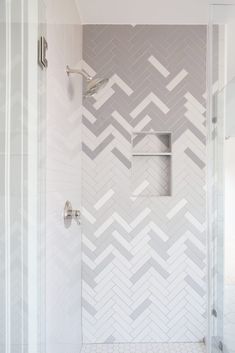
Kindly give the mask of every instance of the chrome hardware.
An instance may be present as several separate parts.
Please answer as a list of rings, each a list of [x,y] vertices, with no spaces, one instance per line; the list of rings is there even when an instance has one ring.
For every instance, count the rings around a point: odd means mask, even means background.
[[[92,77],[83,69],[76,69],[70,68],[67,64],[66,68],[66,72],[68,76],[71,74],[77,74],[81,75],[85,78],[87,85],[86,84],[86,89],[84,95],[85,98],[92,96],[105,87],[109,81],[109,79],[105,78],[96,78]]]
[[[74,69],[70,68],[67,64],[66,68],[66,72],[68,76],[71,74],[79,74],[83,76],[87,81],[91,81],[92,79],[92,77],[83,69]]]
[[[46,58],[46,52],[48,48],[48,44],[45,38],[46,37],[41,36],[38,41],[38,63],[41,68],[42,69],[47,68],[48,64],[48,62]]]
[[[215,308],[213,308],[212,311],[212,317],[213,315],[216,319],[217,317],[217,312]]]
[[[219,350],[223,352],[224,348],[223,346],[223,342],[221,341],[220,340],[218,346]]]
[[[217,117],[213,117],[212,119],[212,123],[215,124],[217,123]]]
[[[66,228],[70,226],[73,219],[79,224],[80,224],[80,218],[81,214],[80,210],[73,210],[72,205],[70,201],[66,201],[64,209],[63,216]]]

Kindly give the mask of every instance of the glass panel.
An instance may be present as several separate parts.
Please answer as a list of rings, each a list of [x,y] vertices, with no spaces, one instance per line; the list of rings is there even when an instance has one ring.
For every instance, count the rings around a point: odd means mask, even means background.
[[[39,133],[43,124],[40,114],[38,88],[41,83],[41,74],[38,68],[37,61],[38,14],[38,2],[32,0],[28,1],[0,1],[0,44],[1,48],[0,63],[0,177],[0,328],[0,353],[34,353],[42,351],[44,343],[44,330],[45,326],[44,309],[44,234],[43,230],[45,218],[42,211],[43,192],[43,169],[41,165],[43,158],[42,150],[43,142]]]
[[[225,197],[224,228],[224,346],[228,352],[235,352],[235,339],[234,335],[235,329],[235,249],[235,225],[234,220],[235,192],[234,194],[235,186],[235,128],[234,130],[235,122],[235,90],[234,79],[233,77],[224,90],[225,100],[225,128],[224,151],[224,164],[225,184],[224,193]],[[234,24],[235,22],[235,16],[234,18]]]
[[[81,229],[75,220],[71,220],[69,226],[64,222],[63,211],[66,200],[70,200],[76,211],[81,205],[81,146],[80,135],[81,131],[82,77],[66,75],[66,65],[76,68],[80,66],[82,58],[82,26],[75,2],[62,1],[57,4],[53,1],[35,0],[2,0],[0,4],[0,203],[0,353],[12,353],[79,352],[81,346]],[[48,50],[44,61],[38,61],[39,42],[42,36],[48,43]]]
[[[212,353],[222,349],[226,352],[235,352],[235,342],[234,338],[235,326],[235,307],[234,303],[235,293],[235,283],[234,276],[235,270],[234,255],[235,257],[234,236],[235,228],[233,210],[235,179],[234,167],[235,163],[235,145],[234,141],[235,131],[235,62],[234,40],[235,18],[235,6],[231,5],[214,5],[212,8],[212,19],[210,29],[210,53],[212,61],[210,63],[210,81],[211,87],[210,98],[211,96],[210,105],[211,111],[209,125],[209,136],[210,140],[209,149],[209,166],[208,170],[209,200],[209,246],[211,262],[211,282],[210,307],[212,311],[212,317],[210,323],[212,342]]]
[[[81,327],[81,228],[74,218],[68,225],[64,222],[63,211],[66,200],[70,200],[75,209],[81,209],[81,146],[80,135],[81,131],[82,77],[66,75],[66,65],[76,68],[80,66],[82,58],[82,27],[77,7],[74,2],[60,1],[57,5],[55,1],[35,0],[0,0],[0,181],[0,353],[37,353],[54,352],[59,353],[80,351],[82,338]],[[48,50],[44,61],[38,61],[39,42],[42,36],[48,43]]]

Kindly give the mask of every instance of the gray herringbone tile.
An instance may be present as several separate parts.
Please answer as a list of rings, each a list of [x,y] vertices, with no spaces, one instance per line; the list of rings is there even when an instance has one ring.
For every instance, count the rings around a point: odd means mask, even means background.
[[[84,106],[96,119],[91,123],[84,113],[83,122],[83,206],[93,218],[83,216],[83,319],[84,341],[88,343],[101,342],[188,341],[200,341],[205,334],[205,191],[205,100],[203,96],[205,91],[206,49],[206,26],[153,26],[85,25],[84,30],[84,61],[100,75],[111,78],[113,86],[103,91],[103,105],[97,97],[84,101]],[[173,192],[172,197],[155,197],[156,193],[165,194],[168,187],[169,169],[163,159],[155,160],[148,157],[149,161],[132,160],[132,141],[134,131],[172,131]],[[160,142],[153,138],[142,140],[139,136],[134,139],[134,151],[151,152],[158,148],[167,152],[168,146],[164,139]],[[108,95],[110,88],[113,93],[106,99]]]

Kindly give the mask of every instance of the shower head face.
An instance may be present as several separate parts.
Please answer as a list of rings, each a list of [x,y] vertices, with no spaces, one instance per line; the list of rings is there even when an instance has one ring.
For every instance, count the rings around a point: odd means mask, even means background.
[[[97,78],[96,79],[92,79],[89,81],[88,81],[85,93],[84,94],[85,98],[90,97],[97,93],[106,86],[109,81],[109,79],[105,78],[106,79]]]

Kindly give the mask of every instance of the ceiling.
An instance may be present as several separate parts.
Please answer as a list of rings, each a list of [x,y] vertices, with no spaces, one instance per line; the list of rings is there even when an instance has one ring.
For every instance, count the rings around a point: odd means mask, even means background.
[[[208,4],[212,2],[209,0],[76,0],[83,24],[193,24],[208,23]],[[226,1],[220,0],[211,1],[214,3],[226,3]]]

